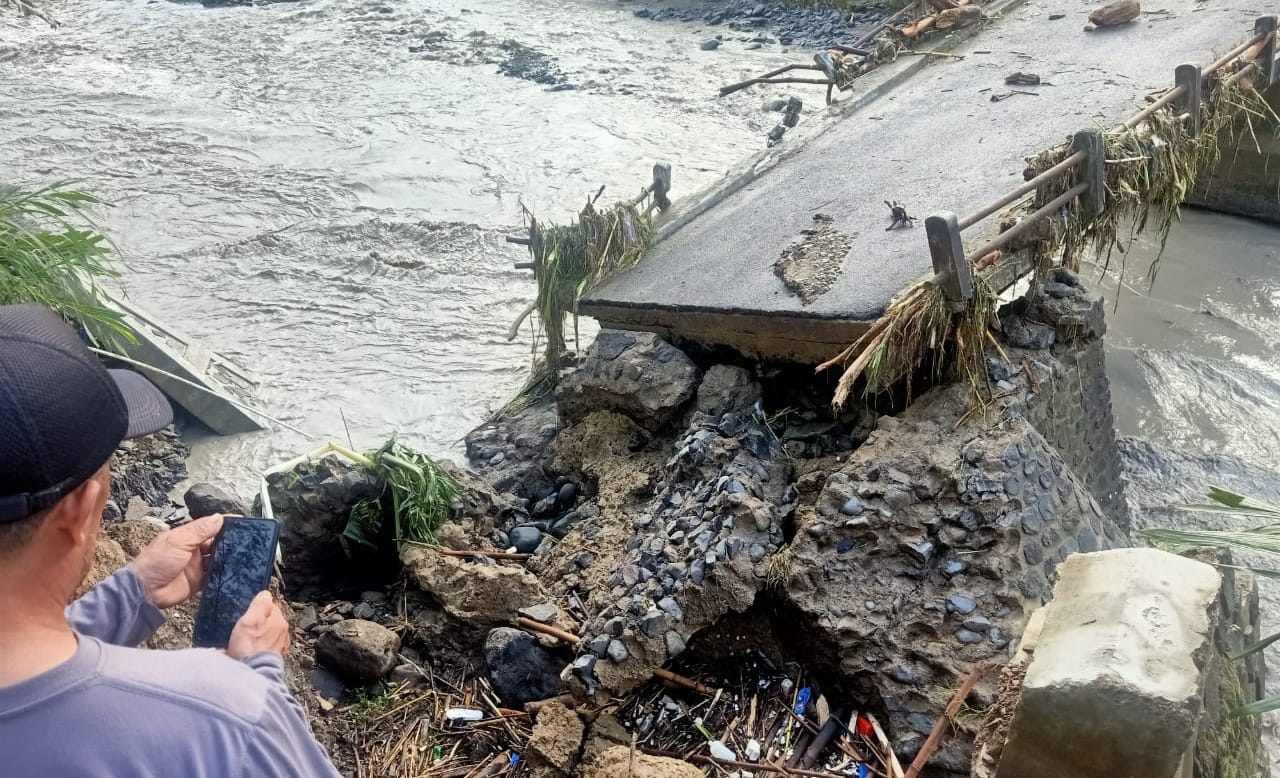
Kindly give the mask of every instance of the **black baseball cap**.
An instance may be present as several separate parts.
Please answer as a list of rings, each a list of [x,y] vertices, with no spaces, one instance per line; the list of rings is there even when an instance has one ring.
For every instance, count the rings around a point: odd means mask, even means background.
[[[87,348],[76,332],[55,313],[38,304],[0,305],[0,524],[16,521],[51,507],[95,473],[110,457],[122,440],[156,432],[172,423],[173,411],[164,395],[141,375],[125,370],[107,370]]]

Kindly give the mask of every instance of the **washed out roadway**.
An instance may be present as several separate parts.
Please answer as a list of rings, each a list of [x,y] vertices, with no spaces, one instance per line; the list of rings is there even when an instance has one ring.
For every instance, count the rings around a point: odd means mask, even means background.
[[[637,267],[606,282],[585,300],[583,310],[607,321],[670,325],[681,314],[731,314],[756,334],[788,337],[787,331],[769,332],[770,319],[785,331],[798,321],[865,321],[876,318],[901,288],[931,270],[922,218],[944,209],[963,215],[1020,185],[1026,158],[1083,129],[1113,127],[1141,108],[1148,93],[1171,86],[1178,63],[1207,64],[1251,36],[1256,17],[1276,10],[1240,0],[1144,0],[1141,18],[1123,27],[1083,32],[1088,14],[1102,3],[1050,3],[1033,0],[1008,10],[951,51],[964,59],[940,58],[893,88],[879,87],[883,95],[846,114],[790,156],[656,244]],[[799,239],[818,212],[833,216],[835,228],[855,235],[838,280],[831,289],[807,305],[785,288],[772,269],[783,248]],[[886,231],[890,218],[884,200],[900,201],[918,221],[916,227]],[[987,219],[963,233],[970,251],[995,233],[995,219]],[[1006,86],[1004,77],[1016,71],[1037,73],[1047,85]],[[876,89],[877,71],[855,86],[854,94]],[[991,100],[1014,89],[1036,93]]]

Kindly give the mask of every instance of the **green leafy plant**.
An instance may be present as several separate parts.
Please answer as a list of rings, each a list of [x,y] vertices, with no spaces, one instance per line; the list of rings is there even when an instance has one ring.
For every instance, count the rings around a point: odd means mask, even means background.
[[[392,438],[379,449],[361,454],[335,444],[332,449],[367,468],[382,486],[382,492],[376,497],[360,501],[353,506],[347,523],[341,535],[343,542],[351,541],[374,548],[389,507],[394,521],[394,537],[397,542],[433,542],[437,530],[451,516],[454,502],[460,490],[456,481],[428,456],[404,446]]]
[[[111,264],[112,246],[93,220],[92,209],[103,204],[101,200],[60,182],[36,189],[0,186],[0,305],[33,302],[47,306],[67,319],[84,327],[91,337],[100,344],[111,344],[121,339],[132,341],[133,335],[119,312],[107,306],[99,280],[118,276]]]
[[[1280,556],[1280,507],[1258,499],[1242,495],[1214,486],[1208,493],[1209,502],[1184,506],[1184,510],[1241,517],[1263,522],[1251,528],[1236,530],[1178,530],[1162,528],[1141,529],[1140,536],[1177,553],[1197,546],[1254,551]],[[1280,708],[1280,697],[1273,697],[1239,706],[1233,713],[1238,716],[1256,715]],[[1280,641],[1280,633],[1275,633],[1247,647],[1230,658],[1238,660],[1259,652]],[[1243,568],[1263,577],[1280,579],[1280,571],[1248,567]]]

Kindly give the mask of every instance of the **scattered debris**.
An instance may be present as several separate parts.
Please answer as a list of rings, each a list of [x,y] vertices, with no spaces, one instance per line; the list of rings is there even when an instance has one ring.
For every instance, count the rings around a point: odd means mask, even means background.
[[[1041,77],[1037,74],[1018,71],[1006,76],[1005,83],[1011,85],[1041,85]]]
[[[886,232],[903,226],[910,227],[914,227],[915,217],[909,216],[904,206],[895,201],[891,201],[885,200],[884,202],[891,212],[891,224],[886,228]]]
[[[1138,18],[1141,10],[1139,0],[1116,0],[1092,12],[1089,17],[1089,24],[1084,27],[1085,31],[1091,31],[1095,29],[1113,27],[1125,24]]]
[[[999,102],[1015,95],[1020,95],[1038,96],[1038,93],[1021,90],[1012,90],[1008,93],[994,94],[990,95],[990,102]]]

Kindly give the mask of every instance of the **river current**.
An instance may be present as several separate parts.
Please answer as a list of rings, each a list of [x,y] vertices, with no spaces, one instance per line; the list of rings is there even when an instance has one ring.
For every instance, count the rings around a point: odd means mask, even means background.
[[[518,388],[532,359],[528,327],[511,343],[505,332],[535,289],[529,274],[512,268],[524,251],[502,239],[520,228],[523,206],[544,218],[564,220],[603,184],[607,200],[634,195],[657,159],[674,163],[676,198],[705,186],[764,144],[763,134],[778,121],[760,103],[788,92],[758,88],[717,100],[715,87],[797,60],[774,45],[754,50],[735,40],[711,52],[698,46],[714,32],[686,22],[647,22],[612,0],[326,0],[214,9],[152,0],[49,0],[40,6],[65,22],[59,30],[0,8],[0,179],[21,183],[71,178],[116,204],[102,218],[126,260],[124,286],[132,302],[244,365],[262,382],[254,402],[315,436],[373,448],[393,433],[436,454],[459,455],[459,439]],[[1087,267],[1085,277],[1109,297],[1108,363],[1137,524],[1173,521],[1163,506],[1192,498],[1213,482],[1280,497],[1280,229],[1190,209],[1169,237],[1154,287],[1143,276],[1159,247],[1146,237],[1106,272]],[[278,430],[232,438],[195,437],[192,476],[249,487],[257,470],[315,445],[296,433]],[[531,46],[568,90],[500,74],[507,39]],[[812,122],[822,95],[805,91],[805,122]],[[1263,591],[1272,616],[1280,611],[1270,585]]]

